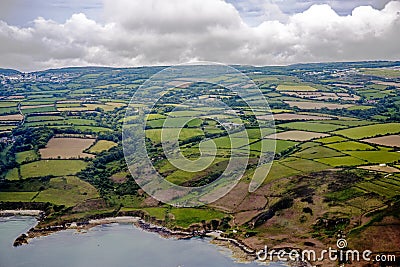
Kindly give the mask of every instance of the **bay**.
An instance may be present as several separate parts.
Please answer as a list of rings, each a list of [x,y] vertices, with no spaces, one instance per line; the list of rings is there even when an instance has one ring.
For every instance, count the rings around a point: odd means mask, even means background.
[[[237,263],[232,259],[230,250],[211,244],[208,239],[193,238],[188,240],[166,239],[161,237],[157,234],[144,231],[130,224],[113,224],[97,226],[84,233],[79,233],[75,230],[67,230],[58,232],[48,236],[31,240],[29,244],[14,248],[12,245],[16,237],[25,232],[36,224],[36,220],[31,217],[17,217],[0,218],[0,267],[92,267],[129,267],[134,266],[157,267],[201,267],[205,266],[212,267],[230,266],[235,267],[250,267],[261,266],[257,263]],[[285,266],[278,263],[271,263],[270,267],[280,267]]]

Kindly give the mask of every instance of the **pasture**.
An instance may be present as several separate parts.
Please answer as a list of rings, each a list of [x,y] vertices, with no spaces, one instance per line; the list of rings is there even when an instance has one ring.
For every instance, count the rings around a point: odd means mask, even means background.
[[[367,144],[362,143],[354,141],[349,141],[345,142],[342,142],[330,144],[325,145],[328,147],[340,151],[348,151],[367,150],[376,150],[375,148]]]
[[[16,153],[16,162],[20,164],[27,161],[34,161],[38,159],[39,157],[36,152],[37,151],[31,150],[27,151],[25,151]]]
[[[355,157],[347,156],[343,156],[339,157],[321,158],[315,160],[321,163],[329,165],[333,167],[352,166],[356,166],[365,164],[368,162],[361,159]]]
[[[99,140],[93,145],[89,148],[88,152],[96,154],[102,152],[102,151],[106,151],[113,147],[117,146],[118,145],[114,142],[105,140]]]
[[[85,168],[88,163],[81,160],[41,160],[39,161],[33,162],[26,164],[20,165],[20,170],[22,179],[32,178],[37,177],[51,176],[55,176],[74,175]]]
[[[99,197],[97,190],[90,184],[74,176],[68,176],[64,177],[52,178],[49,183],[49,188],[39,192],[39,193],[34,199],[35,202],[49,202],[58,205],[65,205],[66,207],[70,207],[82,202],[87,199],[95,198]]]
[[[355,139],[361,139],[375,136],[393,134],[400,133],[400,123],[387,123],[383,124],[378,124],[363,126],[348,129],[340,130],[333,133],[344,136],[348,138]]]

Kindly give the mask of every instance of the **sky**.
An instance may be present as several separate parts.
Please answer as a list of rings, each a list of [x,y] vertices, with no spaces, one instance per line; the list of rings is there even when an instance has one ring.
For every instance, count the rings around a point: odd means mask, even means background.
[[[400,0],[378,0],[167,0],[0,0],[0,67],[17,69],[23,71],[30,71],[71,66],[102,66],[129,67],[149,65],[166,65],[196,61],[209,61],[231,64],[256,65],[283,65],[296,63],[369,60],[400,60]]]

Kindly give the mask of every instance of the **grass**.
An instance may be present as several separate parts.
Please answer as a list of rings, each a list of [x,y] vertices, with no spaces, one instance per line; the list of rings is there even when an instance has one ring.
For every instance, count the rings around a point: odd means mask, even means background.
[[[321,158],[334,157],[343,156],[344,154],[339,152],[332,149],[321,146],[315,146],[308,148],[294,154],[292,155],[300,158],[309,159],[314,159]]]
[[[171,140],[171,139],[178,129],[167,128],[165,129],[152,129],[146,130],[146,137],[147,137],[154,143],[161,143],[161,130],[162,132],[163,130],[167,140]],[[180,131],[179,140],[186,140],[192,137],[201,136],[204,134],[200,129],[193,129],[185,128]]]
[[[276,90],[281,91],[318,91],[318,89],[307,85],[278,85],[278,88],[277,86]]]
[[[86,167],[87,163],[81,160],[42,160],[22,165],[21,166],[21,175],[23,179],[35,177],[54,176],[73,175],[77,173]]]
[[[352,156],[369,162],[370,163],[390,163],[395,162],[400,160],[400,153],[396,152],[392,152],[380,150],[381,151],[353,151],[345,152],[348,154]]]
[[[39,156],[37,154],[34,150],[30,150],[28,151],[20,152],[16,153],[16,162],[20,164],[26,161],[32,161],[37,160]]]
[[[185,228],[189,227],[191,224],[196,223],[200,223],[203,221],[210,221],[214,219],[221,219],[225,217],[226,215],[224,213],[210,209],[180,208],[172,208],[170,212],[174,216],[176,225]]]
[[[36,202],[49,202],[58,205],[64,205],[68,207],[73,206],[87,199],[100,197],[97,190],[90,184],[74,176],[69,176],[64,177],[50,179],[49,188],[45,190],[40,192],[34,200]]]
[[[385,187],[375,184],[371,182],[362,182],[357,184],[357,187],[368,192],[371,192],[376,193],[385,197],[389,197],[390,198],[400,193],[398,192],[392,191]]]
[[[311,160],[303,159],[294,159],[296,160],[286,161],[282,161],[281,164],[299,171],[304,172],[312,172],[321,171],[330,168],[328,165],[317,162]]]
[[[326,196],[328,199],[338,201],[345,201],[359,196],[364,195],[364,191],[359,189],[359,188],[354,187],[350,187],[341,191],[333,192],[328,193]]]
[[[377,124],[358,127],[347,129],[336,131],[335,134],[341,135],[350,138],[355,139],[359,139],[381,135],[400,133],[400,123],[387,123],[385,124]]]
[[[267,152],[273,150],[273,143],[274,141],[270,139],[264,139],[262,140],[257,142],[250,145],[250,150],[253,151]],[[275,151],[276,153],[280,153],[284,151],[297,145],[299,143],[298,142],[282,140],[276,140],[276,147]],[[261,145],[263,145],[263,151],[261,151]]]
[[[354,107],[349,107],[348,110],[367,110],[372,108],[376,108],[372,106],[352,106]]]
[[[11,107],[16,107],[18,104],[18,102],[12,101],[0,101],[0,108]]]
[[[272,182],[278,179],[292,176],[300,173],[299,171],[281,164],[277,161],[274,161],[269,172],[266,177],[264,181],[264,183],[267,183]]]
[[[365,164],[367,162],[357,158],[349,156],[343,156],[341,157],[336,157],[324,158],[316,159],[318,162],[329,165],[334,167],[347,166],[356,166]]]
[[[16,107],[3,107],[5,108],[0,108],[0,115],[7,114],[14,114],[18,113],[18,108]]]
[[[156,113],[158,114],[148,114],[146,120],[151,121],[149,120],[154,120],[165,119],[166,117],[166,116]]]
[[[172,215],[171,224],[184,228],[188,228],[191,225],[195,223],[200,223],[203,221],[210,221],[214,219],[221,219],[227,216],[226,214],[221,212],[210,209],[192,208],[174,208],[168,209],[164,207],[153,207],[149,208],[143,208],[142,210],[146,211],[149,215],[156,218],[160,220],[164,220],[168,214]]]
[[[65,118],[61,116],[29,116],[26,118],[26,122],[32,122],[47,121],[51,121],[62,120]]]
[[[289,123],[281,124],[277,125],[277,127],[294,130],[302,130],[307,131],[320,132],[322,133],[334,131],[339,129],[346,128],[345,126],[338,125],[334,124],[322,123],[300,122],[291,122]]]
[[[0,192],[0,202],[30,202],[32,199],[37,193],[38,192]]]
[[[99,153],[103,151],[109,150],[111,148],[116,146],[118,145],[114,142],[105,140],[98,140],[88,151],[91,153],[95,153],[93,154]]]
[[[13,125],[0,125],[0,131],[9,131],[14,129],[15,128],[17,127]]]
[[[7,180],[11,180],[9,181],[15,180],[19,180],[20,176],[19,178],[18,168],[14,168],[10,170],[6,173],[5,178]]]
[[[56,108],[53,106],[43,106],[45,107],[28,108],[23,109],[22,112],[22,113],[26,114],[37,113],[49,112],[56,111]]]
[[[339,136],[331,136],[329,137],[321,138],[314,141],[317,142],[325,144],[329,144],[332,143],[341,142],[346,140],[348,140],[344,138]]]
[[[376,68],[378,69],[373,68],[375,69],[361,69],[360,72],[367,75],[371,75],[376,76],[390,78],[395,78],[400,77],[400,70],[388,69],[384,69]]]
[[[150,216],[154,217],[160,220],[164,220],[165,218],[166,212],[166,208],[162,207],[153,207],[149,208],[143,208],[143,210],[147,212]]]
[[[349,151],[368,150],[375,150],[375,148],[367,144],[362,143],[354,141],[349,141],[345,142],[342,142],[330,144],[326,145],[326,146],[336,150],[343,151]]]

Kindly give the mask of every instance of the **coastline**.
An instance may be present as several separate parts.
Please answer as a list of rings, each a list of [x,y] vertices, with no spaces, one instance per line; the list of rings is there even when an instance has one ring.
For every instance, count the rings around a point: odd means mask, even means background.
[[[221,236],[222,232],[218,230],[199,231],[173,230],[163,226],[147,222],[141,216],[117,216],[115,217],[108,217],[92,219],[82,222],[78,222],[66,223],[62,225],[49,226],[44,228],[36,228],[36,226],[28,230],[28,232],[21,234],[14,242],[13,246],[17,247],[29,243],[30,240],[36,238],[49,235],[64,230],[70,230],[85,231],[97,226],[116,223],[127,224],[132,224],[139,229],[149,232],[156,233],[163,238],[190,239],[195,237],[210,238],[210,243],[222,247],[229,249],[232,253],[231,258],[238,262],[245,263],[253,262],[257,260],[256,251],[246,246],[239,240]],[[34,216],[39,222],[44,216],[44,212],[40,210],[0,210],[0,217],[21,216]],[[304,262],[287,262],[286,265],[297,267],[312,266],[308,263]],[[263,264],[268,264],[268,262],[259,262]]]

